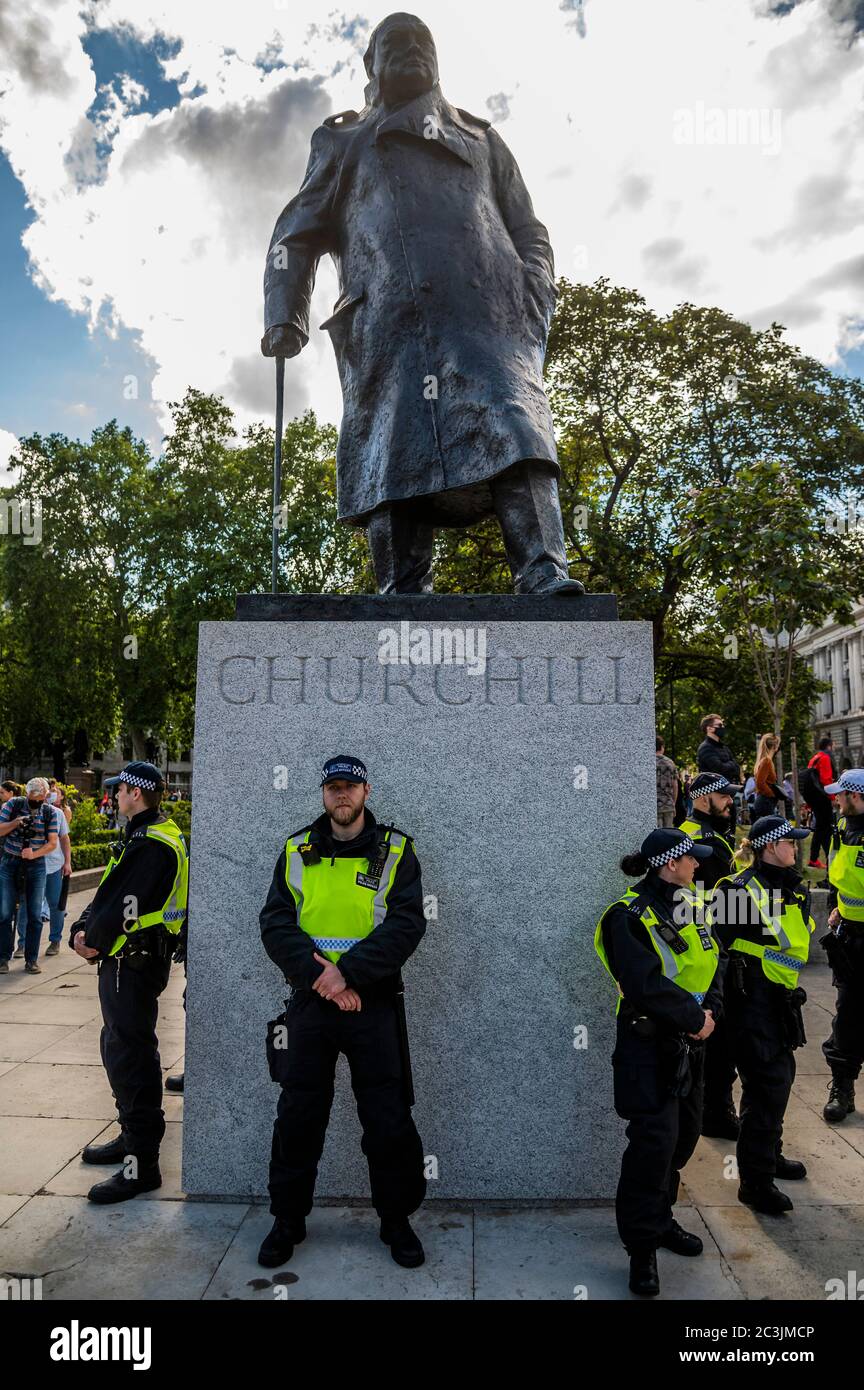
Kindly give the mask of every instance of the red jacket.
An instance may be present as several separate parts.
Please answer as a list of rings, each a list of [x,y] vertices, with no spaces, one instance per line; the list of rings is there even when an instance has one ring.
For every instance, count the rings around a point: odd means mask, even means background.
[[[835,781],[835,774],[830,757],[826,751],[818,751],[810,760],[807,766],[814,770],[823,787]]]

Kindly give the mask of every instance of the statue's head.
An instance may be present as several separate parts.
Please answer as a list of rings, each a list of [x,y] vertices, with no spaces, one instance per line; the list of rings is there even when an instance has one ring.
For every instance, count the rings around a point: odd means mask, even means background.
[[[382,101],[389,105],[410,100],[430,90],[438,81],[437,55],[432,34],[426,25],[416,16],[402,12],[389,15],[377,25],[371,35],[364,59],[365,68],[370,80],[366,90],[367,105],[373,106]]]

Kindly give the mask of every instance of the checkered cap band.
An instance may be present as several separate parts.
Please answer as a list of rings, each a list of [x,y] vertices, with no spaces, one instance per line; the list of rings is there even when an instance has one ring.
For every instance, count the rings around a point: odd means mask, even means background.
[[[727,779],[721,776],[717,778],[707,785],[701,786],[693,792],[693,796],[700,797],[724,791],[729,789],[730,785]]]
[[[129,786],[136,786],[143,789],[152,790],[157,790],[159,784],[152,779],[144,778],[134,774],[129,774],[123,773],[120,778],[120,781]]]
[[[366,768],[361,764],[345,761],[336,762],[331,760],[322,769],[322,781],[335,779],[341,776],[354,776],[366,780],[367,772]]]
[[[788,820],[784,820],[781,824],[762,834],[754,838],[750,837],[750,842],[753,848],[762,848],[773,842],[787,837],[794,828]]]
[[[840,774],[838,781],[838,785],[842,790],[859,794],[864,794],[864,770],[853,769],[847,770]]]
[[[675,844],[661,854],[648,857],[648,863],[654,868],[659,868],[678,858],[690,853],[694,846],[694,842],[690,837],[686,837],[681,841]]]

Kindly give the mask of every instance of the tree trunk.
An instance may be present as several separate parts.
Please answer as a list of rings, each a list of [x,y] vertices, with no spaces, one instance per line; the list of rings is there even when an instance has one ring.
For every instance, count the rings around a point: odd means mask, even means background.
[[[65,782],[66,778],[66,757],[65,740],[61,738],[53,740],[52,747],[53,777],[60,782]]]

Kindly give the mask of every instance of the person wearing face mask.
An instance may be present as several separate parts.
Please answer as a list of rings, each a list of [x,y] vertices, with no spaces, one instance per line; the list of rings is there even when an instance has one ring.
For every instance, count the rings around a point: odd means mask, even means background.
[[[819,940],[831,964],[837,995],[831,1032],[822,1049],[832,1073],[829,1098],[823,1110],[823,1118],[830,1124],[840,1123],[855,1110],[854,1090],[864,1059],[864,769],[852,769],[842,773],[838,781],[829,783],[824,789],[827,794],[836,795],[840,812],[829,858],[829,934]]]
[[[725,740],[728,732],[721,714],[710,714],[703,717],[699,724],[705,738],[697,750],[697,764],[699,772],[712,772],[726,778],[728,782],[736,785],[740,783],[740,768]],[[734,803],[733,803],[730,826],[733,842],[736,821]]]
[[[24,797],[11,797],[0,810],[0,838],[3,842],[0,860],[0,973],[8,973],[14,942],[13,918],[16,902],[20,900],[26,907],[27,925],[24,947],[26,973],[41,973],[38,956],[42,925],[41,913],[46,879],[46,857],[58,847],[61,832],[66,830],[65,821],[58,811],[47,802],[48,782],[38,776],[27,783]]]
[[[782,1151],[783,1120],[796,1071],[794,1051],[806,1042],[801,1011],[807,996],[798,984],[799,972],[808,960],[810,938],[815,926],[811,913],[809,888],[795,869],[795,841],[806,838],[811,831],[797,828],[781,816],[766,816],[755,821],[735,857],[741,870],[720,881],[712,898],[711,915],[715,932],[729,954],[725,993],[726,1023],[742,1089],[737,1155],[740,1201],[762,1213],[778,1216],[793,1209],[791,1198],[776,1186],[775,1180],[802,1180],[807,1176],[804,1164],[787,1158]]]
[[[703,1045],[722,1010],[723,959],[692,882],[698,864],[710,858],[711,849],[676,829],[657,829],[647,836],[638,852],[621,859],[622,872],[640,880],[602,914],[595,932],[595,950],[618,990],[615,1050],[612,1059],[615,1110],[627,1123],[628,1146],[623,1156],[616,1198],[616,1218],[620,1237],[630,1257],[629,1289],[643,1297],[660,1293],[656,1253],[659,1247],[684,1256],[699,1256],[703,1247],[699,1237],[683,1230],[672,1216],[682,1170],[698,1143],[702,1114]]]
[[[693,780],[690,790],[693,809],[691,815],[677,827],[696,841],[709,847],[712,855],[698,864],[695,877],[696,888],[709,897],[717,882],[731,872],[735,840],[733,825],[734,794],[739,788],[719,773],[701,772]],[[736,1073],[729,1049],[725,1020],[717,1020],[715,1028],[705,1047],[704,1107],[702,1134],[707,1137],[738,1138],[738,1119],[733,1100],[733,1089]]]

